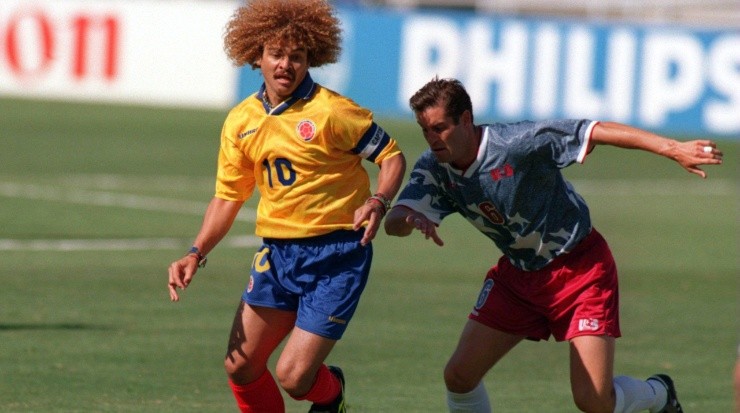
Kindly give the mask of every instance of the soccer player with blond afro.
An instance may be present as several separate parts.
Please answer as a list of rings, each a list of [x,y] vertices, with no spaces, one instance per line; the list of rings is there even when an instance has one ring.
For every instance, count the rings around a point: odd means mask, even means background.
[[[235,64],[261,70],[264,81],[260,89],[230,110],[221,133],[215,194],[207,209],[200,230],[187,254],[169,266],[169,292],[172,301],[179,301],[179,292],[190,284],[197,270],[205,265],[206,256],[227,233],[240,209],[256,188],[260,193],[255,232],[264,241],[252,260],[250,276],[237,309],[229,339],[225,365],[231,388],[241,412],[280,413],[286,411],[278,383],[292,399],[311,401],[311,412],[346,412],[343,370],[324,362],[345,331],[355,311],[369,275],[372,256],[372,241],[391,202],[401,186],[406,162],[395,140],[374,122],[372,112],[349,99],[314,82],[308,69],[337,61],[340,52],[341,32],[334,9],[323,0],[252,0],[235,12],[225,30],[225,51]],[[376,188],[372,192],[368,174],[361,161],[369,161],[380,167]],[[271,355],[287,337],[273,375],[266,366]]]

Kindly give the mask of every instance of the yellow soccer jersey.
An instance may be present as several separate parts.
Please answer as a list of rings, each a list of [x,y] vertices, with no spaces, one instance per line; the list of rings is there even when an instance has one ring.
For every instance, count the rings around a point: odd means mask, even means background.
[[[351,100],[319,85],[307,73],[306,78],[296,90],[293,97],[271,110],[263,103],[264,85],[258,92],[244,100],[230,111],[223,126],[218,163],[216,196],[226,200],[245,200],[252,196],[255,184],[261,194],[257,212],[256,233],[259,237],[285,239],[316,236],[340,229],[352,229],[355,210],[371,195],[368,174],[360,163],[364,158],[379,165],[383,160],[399,154],[397,143],[374,122],[370,111],[359,106]]]

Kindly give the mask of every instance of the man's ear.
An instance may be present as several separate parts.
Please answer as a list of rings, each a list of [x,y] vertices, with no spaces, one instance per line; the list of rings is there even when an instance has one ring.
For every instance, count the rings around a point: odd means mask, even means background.
[[[460,123],[465,124],[465,125],[472,124],[472,115],[470,111],[471,110],[465,110],[460,117]]]

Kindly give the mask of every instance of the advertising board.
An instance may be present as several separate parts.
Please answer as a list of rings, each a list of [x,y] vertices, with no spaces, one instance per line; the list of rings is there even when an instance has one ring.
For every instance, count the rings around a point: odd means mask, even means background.
[[[471,92],[477,121],[506,121],[548,118],[585,118],[623,122],[664,134],[740,136],[740,30],[630,24],[615,24],[565,20],[511,18],[458,11],[432,12],[370,8],[345,8],[338,10],[345,36],[340,62],[310,71],[313,77],[326,86],[348,96],[382,116],[412,119],[407,102],[412,93],[434,76],[459,78]],[[228,18],[241,3],[235,0],[157,0],[139,1],[117,0],[4,0],[0,5],[0,96],[97,101],[226,109],[255,91],[261,83],[259,71],[231,66],[223,51],[222,35]]]

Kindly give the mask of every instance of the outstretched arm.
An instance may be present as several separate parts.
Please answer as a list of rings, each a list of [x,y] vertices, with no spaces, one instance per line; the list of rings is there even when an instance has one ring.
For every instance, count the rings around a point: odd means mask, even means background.
[[[211,201],[205,213],[201,228],[193,244],[203,255],[207,255],[228,232],[232,225],[244,201],[229,201],[214,197]],[[188,254],[178,260],[171,263],[168,269],[169,277],[168,285],[171,301],[179,301],[178,289],[184,290],[190,283],[198,268],[197,256]]]
[[[698,166],[703,165],[718,165],[722,163],[723,153],[717,148],[715,143],[709,140],[695,140],[683,142],[668,138],[643,130],[615,122],[601,122],[596,125],[592,132],[589,150],[593,149],[593,145],[604,144],[629,149],[640,149],[666,157],[675,161],[689,172],[694,173],[706,179],[706,173]]]

